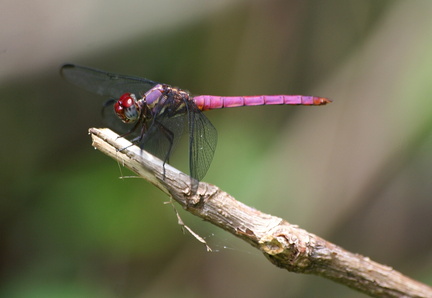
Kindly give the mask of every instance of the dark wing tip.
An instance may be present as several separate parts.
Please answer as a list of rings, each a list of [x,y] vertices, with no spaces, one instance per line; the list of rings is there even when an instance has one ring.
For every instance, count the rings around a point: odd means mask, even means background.
[[[70,63],[67,63],[63,64],[60,68],[60,74],[63,78],[64,76],[64,71],[67,70],[71,69],[75,67],[75,65]]]

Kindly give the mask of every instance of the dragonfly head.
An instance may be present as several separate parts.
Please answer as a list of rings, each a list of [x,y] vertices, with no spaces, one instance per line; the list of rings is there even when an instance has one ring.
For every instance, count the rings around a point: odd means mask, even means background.
[[[137,121],[139,118],[141,109],[135,95],[130,93],[124,93],[115,104],[114,106],[114,110],[117,116],[125,123],[129,123]]]

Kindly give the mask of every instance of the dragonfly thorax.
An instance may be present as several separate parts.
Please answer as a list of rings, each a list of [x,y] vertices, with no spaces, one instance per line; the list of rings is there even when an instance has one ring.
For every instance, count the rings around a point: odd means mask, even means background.
[[[117,116],[125,123],[129,123],[134,122],[138,120],[140,116],[141,108],[137,100],[135,95],[130,93],[124,93],[115,104],[114,106],[114,110]]]

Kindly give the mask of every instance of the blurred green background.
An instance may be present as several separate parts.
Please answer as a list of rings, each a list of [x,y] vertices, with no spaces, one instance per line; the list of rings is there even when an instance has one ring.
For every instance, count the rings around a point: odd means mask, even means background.
[[[0,297],[365,297],[360,293],[320,277],[291,273],[274,267],[259,252],[227,233],[182,212],[184,222],[206,239],[216,252],[210,253],[190,235],[183,234],[165,195],[141,179],[118,179],[131,173],[92,147],[87,128],[104,126],[99,111],[104,100],[63,82],[58,72],[61,63],[70,62],[124,74],[137,75],[183,88],[195,94],[235,95],[276,94],[300,94],[329,97],[335,102],[323,107],[275,106],[218,110],[205,113],[219,132],[218,146],[213,163],[204,181],[217,185],[246,204],[280,217],[351,251],[362,254],[428,284],[432,283],[432,20],[432,1],[407,1],[338,0],[322,1],[206,1],[202,0],[122,1],[7,1],[0,2],[0,93],[2,112],[0,227]],[[187,171],[187,154],[185,148],[178,148],[173,164]]]

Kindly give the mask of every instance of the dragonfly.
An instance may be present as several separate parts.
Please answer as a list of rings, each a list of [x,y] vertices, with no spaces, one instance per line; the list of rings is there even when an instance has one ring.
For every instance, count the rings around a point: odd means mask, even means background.
[[[210,121],[202,112],[215,109],[248,106],[273,105],[308,105],[319,106],[332,102],[328,98],[298,95],[270,95],[248,96],[223,96],[203,95],[193,96],[187,91],[162,83],[139,77],[112,73],[88,67],[71,64],[66,64],[61,67],[61,76],[71,83],[86,90],[99,95],[109,97],[105,107],[113,105],[112,114],[120,120],[113,129],[122,132],[122,137],[133,136],[131,142],[138,145],[142,149],[160,158],[163,162],[164,171],[175,145],[187,129],[189,136],[189,166],[190,176],[197,181],[202,180],[209,168],[215,152],[217,141],[217,131]]]

